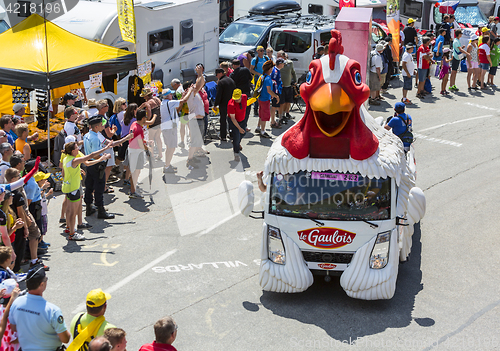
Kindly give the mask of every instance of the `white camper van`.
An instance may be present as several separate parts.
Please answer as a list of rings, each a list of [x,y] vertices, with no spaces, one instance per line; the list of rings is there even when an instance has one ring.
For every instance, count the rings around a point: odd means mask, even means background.
[[[108,45],[131,51],[136,50],[138,63],[144,62],[150,59],[156,64],[156,71],[162,70],[164,74],[164,84],[168,85],[172,78],[181,78],[181,70],[192,68],[199,62],[203,63],[206,71],[213,71],[218,65],[219,4],[213,0],[136,1],[134,6],[136,22],[136,48],[133,43],[123,41],[120,32],[118,21],[116,0],[105,0],[104,2],[80,1],[75,8],[53,22],[59,26],[73,33],[85,38]],[[118,96],[127,96],[128,71],[119,75],[118,90]],[[111,93],[99,94],[98,98],[107,98],[114,101],[115,96]],[[87,97],[94,97],[91,90]]]

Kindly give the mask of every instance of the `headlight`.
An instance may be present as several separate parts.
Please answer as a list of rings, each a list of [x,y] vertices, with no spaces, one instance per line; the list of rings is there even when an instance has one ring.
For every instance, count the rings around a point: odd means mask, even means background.
[[[384,268],[387,264],[389,259],[389,252],[391,231],[386,231],[388,232],[379,233],[376,240],[375,244],[374,244],[370,258],[370,268],[375,269],[380,269]]]
[[[285,252],[283,243],[281,237],[280,231],[278,228],[267,225],[268,243],[268,256],[271,261],[275,263],[285,265]]]

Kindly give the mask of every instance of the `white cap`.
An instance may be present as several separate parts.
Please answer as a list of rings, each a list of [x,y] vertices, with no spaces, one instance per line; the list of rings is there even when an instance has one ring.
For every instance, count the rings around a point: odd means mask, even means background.
[[[383,51],[384,49],[384,45],[380,44],[377,44],[376,47],[376,51]]]
[[[71,142],[76,142],[76,137],[74,135],[70,135],[66,137],[65,140],[65,144],[67,144]]]
[[[13,109],[14,113],[16,113],[21,110],[21,109],[26,107],[28,105],[21,103],[16,103],[15,105],[14,103]]]

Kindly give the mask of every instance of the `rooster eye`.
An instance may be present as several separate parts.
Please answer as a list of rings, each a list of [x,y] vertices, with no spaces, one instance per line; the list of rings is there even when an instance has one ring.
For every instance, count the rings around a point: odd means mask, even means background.
[[[307,74],[306,79],[306,83],[309,84],[311,83],[312,77],[312,73],[309,71]]]
[[[361,83],[361,77],[360,72],[356,72],[354,76],[354,80],[356,85],[360,85]]]

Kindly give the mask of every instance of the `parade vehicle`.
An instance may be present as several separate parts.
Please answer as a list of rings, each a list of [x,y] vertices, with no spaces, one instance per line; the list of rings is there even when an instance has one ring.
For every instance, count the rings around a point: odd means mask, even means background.
[[[218,41],[219,9],[218,1],[212,0],[134,1],[134,7],[136,22],[136,45],[122,39],[118,22],[117,7],[116,1],[110,0],[101,1],[81,1],[69,12],[54,20],[55,24],[75,34],[88,39],[129,51],[136,51],[139,64],[151,59],[156,65],[156,71],[162,70],[164,74],[164,83],[169,82],[174,78],[181,78],[181,70],[193,68],[200,62],[204,64],[206,71],[214,71],[218,66],[218,57],[219,45]],[[117,96],[127,96],[128,79],[134,72],[124,72],[118,76]],[[97,95],[100,99],[107,98],[114,102],[116,96],[111,91]],[[91,90],[87,97],[94,97]]]
[[[311,62],[306,81],[300,88],[301,95],[306,104],[306,110],[302,119],[274,141],[266,158],[263,176],[261,203],[264,211],[253,211],[254,201],[253,184],[247,180],[241,183],[239,189],[239,204],[241,212],[254,218],[263,218],[261,261],[259,276],[260,285],[265,291],[282,292],[302,292],[313,284],[313,274],[324,275],[326,280],[331,280],[331,275],[340,275],[340,285],[350,297],[367,300],[391,299],[395,292],[399,262],[407,260],[411,250],[414,225],[424,216],[426,204],[422,190],[415,186],[416,170],[413,147],[407,154],[400,139],[382,126],[368,113],[363,104],[369,98],[369,87],[362,82],[359,63],[344,56],[340,31],[332,30],[328,55]]]

